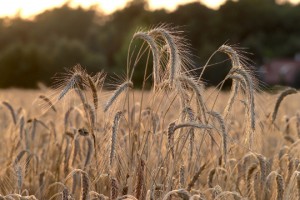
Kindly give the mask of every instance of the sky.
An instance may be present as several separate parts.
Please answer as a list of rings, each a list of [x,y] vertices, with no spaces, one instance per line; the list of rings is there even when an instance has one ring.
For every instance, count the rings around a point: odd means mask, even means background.
[[[40,13],[47,9],[57,7],[65,3],[67,0],[0,0],[0,17],[13,16],[17,14],[24,18],[31,17],[36,14]],[[97,4],[101,8],[103,12],[107,14],[111,13],[117,9],[123,8],[129,0],[72,0],[71,3],[72,6],[76,6],[80,5],[83,7],[87,8],[93,5]],[[178,5],[196,1],[200,1],[204,3],[208,6],[212,8],[216,8],[226,0],[148,0],[150,9],[165,8],[169,10],[174,10]]]
[[[13,16],[17,14],[22,17],[25,18],[31,17],[48,9],[60,6],[66,2],[66,0],[0,0],[0,17]],[[76,6],[80,5],[85,8],[89,7],[96,4],[101,8],[103,12],[107,14],[111,13],[117,9],[120,9],[124,7],[129,0],[71,0],[71,5]],[[218,8],[221,4],[225,2],[225,0],[148,0],[149,2],[150,9],[164,8],[170,10],[174,10],[178,5],[196,1],[202,2],[211,8]],[[300,0],[289,0],[290,2],[299,4]],[[285,0],[278,0],[281,1],[287,1]]]

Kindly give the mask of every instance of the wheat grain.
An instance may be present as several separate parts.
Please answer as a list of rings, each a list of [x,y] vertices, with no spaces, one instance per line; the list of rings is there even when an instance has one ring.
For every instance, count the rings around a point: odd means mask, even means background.
[[[236,67],[240,67],[241,65],[240,58],[238,53],[235,49],[228,45],[221,45],[223,46],[219,47],[218,51],[225,53],[229,56],[232,62],[232,66],[235,68]]]
[[[134,34],[133,39],[138,38],[145,40],[147,42],[151,49],[153,58],[153,73],[154,85],[154,89],[160,82],[160,74],[159,76],[160,65],[159,52],[158,47],[153,38],[148,34],[144,32],[138,32]]]
[[[277,200],[281,200],[283,199],[284,189],[284,182],[283,177],[279,174],[278,173],[276,177],[277,189]]]
[[[189,200],[190,196],[189,192],[183,189],[178,189],[180,190],[174,190],[169,192],[164,196],[163,200],[167,200],[169,199],[171,195],[176,195],[180,197],[184,200]]]
[[[94,108],[96,111],[98,108],[98,97],[96,85],[93,80],[92,77],[91,78],[88,74],[87,77],[87,79],[89,83],[90,88],[92,93],[93,98]]]
[[[114,178],[112,178],[111,181],[111,200],[113,200],[117,199],[118,195],[118,184],[116,179]]]
[[[140,162],[137,172],[137,183],[135,193],[137,195],[135,195],[137,199],[144,199],[143,195],[144,183],[145,185],[144,180],[144,173],[145,163],[141,158]]]
[[[175,155],[173,154],[175,154],[174,149],[174,134],[175,130],[174,129],[176,125],[175,122],[173,122],[169,124],[168,129],[168,148],[170,149],[172,157],[174,158]]]
[[[86,172],[82,171],[81,172],[81,198],[79,199],[84,200],[88,200],[89,198],[89,190],[90,186],[88,174]]]
[[[79,87],[82,83],[83,81],[82,74],[80,73],[75,73],[71,78],[68,83],[61,92],[58,97],[58,100],[61,100],[71,89],[75,87]]]
[[[163,28],[157,28],[150,31],[149,30],[149,35],[152,36],[162,36],[165,40],[168,46],[168,48],[170,51],[170,56],[169,63],[170,73],[169,78],[170,86],[172,87],[174,84],[174,79],[179,75],[180,71],[181,61],[178,48],[175,40],[171,33],[167,30]]]
[[[214,200],[218,200],[225,199],[223,200],[229,199],[226,197],[230,196],[233,196],[235,200],[241,199],[239,200],[243,199],[241,195],[239,193],[235,192],[227,191],[223,191],[225,192],[221,192],[218,196],[216,196]]]
[[[63,192],[62,193],[62,200],[68,200],[69,193],[68,188],[64,188]]]
[[[178,129],[188,127],[192,127],[202,129],[211,129],[213,128],[209,125],[206,125],[194,122],[185,122],[187,123],[182,123],[175,126],[174,128],[174,132]]]
[[[185,76],[181,76],[177,78],[182,82],[183,82],[193,89],[194,93],[195,92],[197,99],[198,111],[198,115],[199,117],[201,113],[202,114],[205,121],[205,123],[207,123],[206,114],[206,109],[207,111],[204,101],[203,96],[203,92],[201,90],[200,86],[198,86],[195,80],[189,77]]]
[[[10,111],[13,121],[16,126],[17,123],[17,117],[15,112],[12,106],[12,105],[5,101],[3,101],[2,104]]]
[[[213,116],[213,117],[217,119],[220,125],[221,129],[222,137],[223,151],[223,155],[225,166],[227,162],[227,136],[228,138],[226,128],[224,121],[222,117],[219,113],[212,111],[207,113]]]
[[[89,194],[91,196],[95,196],[95,198],[93,199],[98,200],[107,200],[110,198],[102,194],[100,194],[94,191],[90,191]]]
[[[117,139],[118,128],[120,119],[123,114],[123,113],[124,112],[120,111],[115,114],[112,130],[111,143],[109,162],[109,165],[112,166],[113,160],[115,155],[115,151]]]
[[[88,150],[86,156],[86,158],[84,164],[84,168],[86,168],[90,162],[91,160],[92,154],[94,150],[93,147],[93,143],[90,137],[86,137],[86,139],[88,146]]]
[[[133,88],[133,83],[129,81],[127,81],[125,82],[119,86],[117,90],[115,90],[115,91],[111,97],[107,102],[104,108],[104,112],[106,112],[114,102],[115,102],[119,95],[127,89],[129,88]]]
[[[297,90],[293,88],[288,88],[286,89],[282,92],[280,94],[276,100],[276,102],[273,110],[272,117],[272,124],[275,121],[277,114],[279,108],[281,103],[285,97],[287,97],[289,95],[297,93]]]
[[[248,197],[251,199],[256,199],[256,196],[254,186],[254,177],[255,173],[257,170],[257,166],[256,164],[252,164],[249,168],[247,172],[247,178],[246,176],[247,185],[247,189]]]
[[[184,165],[181,165],[181,166],[179,170],[179,186],[180,188],[184,188],[185,184],[185,169]]]
[[[123,196],[116,199],[118,200],[139,200],[137,198],[131,195],[125,195]]]

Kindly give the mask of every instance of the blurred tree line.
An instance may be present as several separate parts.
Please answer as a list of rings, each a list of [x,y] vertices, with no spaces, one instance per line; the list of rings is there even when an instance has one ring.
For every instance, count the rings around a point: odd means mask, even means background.
[[[296,52],[300,52],[300,5],[278,4],[273,0],[250,0],[228,1],[217,10],[212,10],[197,2],[180,6],[173,12],[162,10],[149,11],[146,0],[133,0],[125,8],[107,16],[100,13],[93,7],[87,10],[80,8],[71,8],[67,3],[61,7],[46,11],[38,15],[32,20],[23,19],[18,17],[0,19],[0,88],[12,87],[34,88],[40,80],[48,85],[54,82],[50,79],[57,73],[65,71],[64,68],[69,68],[79,63],[91,73],[103,70],[110,74],[123,74],[126,69],[127,50],[133,33],[140,28],[149,28],[159,24],[165,23],[180,27],[191,44],[191,50],[194,55],[194,67],[199,71],[208,58],[218,47],[226,42],[230,44],[237,44],[242,47],[247,47],[247,51],[252,52],[254,55],[248,55],[257,67],[266,59],[277,57],[293,57]],[[217,65],[208,68],[204,78],[211,84],[217,84],[223,77],[229,67],[228,61],[221,66]],[[143,69],[137,68],[135,79],[142,77]],[[220,60],[227,59],[223,55],[219,55]]]

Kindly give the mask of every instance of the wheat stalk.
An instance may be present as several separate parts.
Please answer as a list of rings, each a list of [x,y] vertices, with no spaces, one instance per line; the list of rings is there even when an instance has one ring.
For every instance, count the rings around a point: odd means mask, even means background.
[[[206,114],[206,109],[207,111],[203,97],[203,92],[202,92],[200,87],[195,80],[189,77],[185,76],[181,76],[177,79],[191,87],[196,95],[198,108],[198,116],[200,116],[200,111],[204,118],[205,122],[206,123],[207,123]]]
[[[187,191],[190,191],[191,189],[199,178],[200,175],[206,167],[206,163],[204,164],[203,164],[195,174],[191,180],[188,184]]]
[[[171,88],[174,84],[174,79],[179,75],[180,71],[181,61],[179,52],[175,39],[171,33],[171,32],[163,28],[156,28],[150,31],[149,30],[149,35],[152,36],[162,36],[166,42],[170,51],[169,67],[170,71],[169,80]]]
[[[133,39],[138,38],[139,38],[146,41],[150,47],[151,51],[152,51],[153,61],[153,73],[154,85],[154,89],[160,82],[160,75],[159,77],[160,63],[159,52],[158,47],[155,41],[148,33],[142,32],[138,32],[134,34]]]
[[[95,110],[99,109],[98,108],[98,97],[96,85],[93,80],[91,76],[87,75],[87,79],[92,93],[94,106]]]
[[[227,134],[226,127],[223,119],[220,113],[219,113],[212,111],[207,113],[213,116],[213,117],[217,119],[220,125],[221,129],[222,136],[223,152],[224,163],[226,164],[227,162],[227,136],[228,138]]]
[[[57,112],[57,111],[54,105],[49,98],[48,98],[44,95],[40,95],[39,98],[46,102],[51,109],[55,112]]]
[[[119,95],[127,89],[129,88],[133,88],[133,83],[131,81],[127,81],[125,82],[119,86],[117,90],[115,90],[115,91],[111,97],[107,102],[104,108],[104,112],[106,112],[114,102],[115,102]]]
[[[287,97],[289,95],[297,93],[297,90],[293,88],[288,88],[286,89],[282,92],[280,94],[276,100],[276,102],[273,110],[272,117],[272,124],[275,121],[277,114],[279,108],[281,103],[285,97]]]
[[[140,163],[139,167],[138,165],[137,176],[137,183],[135,191],[136,195],[135,195],[137,199],[144,199],[143,195],[144,183],[144,173],[145,163],[141,158]]]
[[[88,150],[86,156],[86,158],[84,164],[84,168],[86,168],[89,163],[90,163],[93,151],[94,151],[93,144],[93,143],[90,137],[86,137],[87,142],[88,146]]]
[[[13,121],[16,126],[17,123],[17,117],[15,112],[11,104],[5,101],[3,101],[2,104],[10,111]]]
[[[192,127],[202,129],[211,129],[213,128],[209,125],[206,125],[195,122],[185,122],[187,123],[182,123],[175,126],[174,128],[174,132],[178,129],[188,127]]]

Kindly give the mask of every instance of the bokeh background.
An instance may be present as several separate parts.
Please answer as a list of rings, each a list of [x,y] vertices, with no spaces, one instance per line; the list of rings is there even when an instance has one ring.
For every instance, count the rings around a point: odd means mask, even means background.
[[[169,24],[183,31],[191,46],[193,70],[195,74],[199,73],[211,54],[219,48],[224,43],[237,46],[242,54],[249,58],[248,64],[260,80],[264,89],[268,89],[275,85],[287,85],[300,88],[300,6],[299,1],[254,0],[232,0],[216,2],[214,6],[203,1],[184,1],[172,7],[153,8],[147,0],[130,0],[110,7],[105,10],[101,4],[89,6],[79,4],[69,1],[63,3],[35,13],[26,13],[21,8],[13,14],[6,13],[11,9],[10,1],[1,4],[0,10],[2,14],[0,20],[0,88],[9,88],[13,87],[26,88],[37,88],[39,84],[52,85],[52,77],[79,63],[86,68],[89,73],[93,73],[103,70],[109,74],[123,75],[126,69],[128,47],[133,34],[141,28],[148,29],[160,24]],[[230,67],[230,62],[227,57],[219,53],[211,60],[211,65],[205,73],[204,78],[207,86],[216,85],[223,79]],[[143,79],[144,69],[141,67],[137,69],[134,79]],[[32,8],[40,8],[33,1]],[[28,6],[31,1],[26,1]]]

